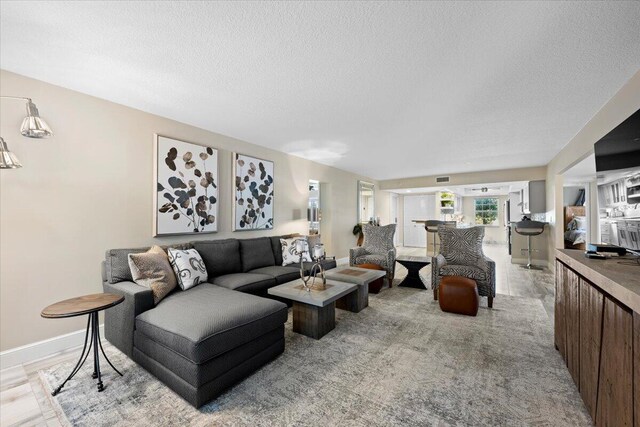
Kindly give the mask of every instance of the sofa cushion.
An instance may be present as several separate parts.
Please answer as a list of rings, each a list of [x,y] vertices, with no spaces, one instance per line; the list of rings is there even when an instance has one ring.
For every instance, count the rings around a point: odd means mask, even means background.
[[[264,267],[252,270],[250,273],[254,273],[267,275],[271,277],[275,278],[278,284],[286,283],[291,281],[300,278],[299,263],[298,265],[286,266],[272,266]]]
[[[331,258],[332,259],[325,259],[320,262],[325,270],[329,270],[335,268],[336,268],[337,264],[335,259]],[[304,262],[303,265],[305,269],[305,271],[309,272],[313,264],[313,262]]]
[[[226,239],[222,240],[198,241],[193,242],[193,247],[198,251],[204,262],[208,273],[209,281],[214,277],[232,273],[238,273],[242,271],[242,265],[240,255],[240,246],[237,239]]]
[[[156,304],[173,290],[177,285],[177,280],[166,253],[158,246],[153,246],[149,251],[142,253],[129,253],[128,257],[130,269],[133,279],[137,284],[151,289]]]
[[[266,290],[271,287],[276,285],[277,283],[274,277],[265,274],[245,273],[234,273],[220,276],[213,279],[213,284],[232,290],[241,292],[266,294]]]
[[[186,290],[205,282],[208,280],[208,276],[206,267],[199,253],[196,249],[191,249],[181,250],[170,247],[168,250],[168,259],[177,279],[178,284],[182,290]]]
[[[274,264],[278,266],[281,266],[283,262],[282,255],[282,249],[280,241],[281,237],[279,236],[273,236],[269,238],[271,242],[272,250],[272,251],[274,255]]]
[[[187,291],[174,293],[161,301],[156,307],[141,314],[136,319],[136,330],[152,340],[180,354],[194,363],[199,364],[257,338],[285,323],[288,315],[286,304],[276,301],[226,289],[209,283],[205,283]]]
[[[240,251],[242,263],[242,271],[247,272],[262,267],[275,265],[275,259],[272,248],[270,239],[267,237],[260,237],[262,238],[244,239],[239,240],[240,246]]]
[[[282,256],[283,261],[281,265],[286,266],[294,264],[299,264],[301,258],[305,261],[310,262],[312,261],[309,248],[309,244],[307,238],[303,236],[299,237],[285,238],[281,238]],[[301,253],[297,253],[299,244],[302,248]]]
[[[151,248],[149,247],[137,248],[110,249],[106,251],[105,258],[105,266],[106,278],[109,283],[113,284],[125,281],[133,282],[133,278],[131,272],[128,261],[128,256],[131,252],[135,254],[147,252]],[[172,247],[180,249],[188,249],[192,247],[189,243],[171,245]],[[166,252],[168,246],[160,246]]]

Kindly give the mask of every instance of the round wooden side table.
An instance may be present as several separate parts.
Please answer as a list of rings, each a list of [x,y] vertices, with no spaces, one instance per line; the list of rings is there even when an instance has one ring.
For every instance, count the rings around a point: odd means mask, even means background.
[[[55,303],[42,310],[41,316],[45,318],[64,318],[88,315],[88,318],[83,349],[80,358],[70,374],[61,385],[54,390],[51,394],[54,396],[58,394],[66,383],[79,371],[91,352],[93,346],[94,371],[91,378],[98,379],[97,386],[99,392],[103,391],[104,387],[102,383],[98,348],[99,347],[107,363],[121,376],[123,375],[115,368],[106,355],[102,346],[100,338],[99,329],[98,312],[120,304],[124,301],[124,296],[106,293],[98,293],[69,299]]]

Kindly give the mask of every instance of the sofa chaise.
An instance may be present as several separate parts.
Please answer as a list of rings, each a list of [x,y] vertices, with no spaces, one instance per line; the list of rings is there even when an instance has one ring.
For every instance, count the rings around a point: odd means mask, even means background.
[[[280,236],[247,239],[231,239],[200,241],[170,245],[182,249],[195,248],[201,255],[208,273],[208,282],[183,291],[178,288],[154,306],[152,290],[134,283],[128,263],[128,254],[145,252],[150,248],[112,249],[107,251],[102,270],[103,291],[125,296],[123,303],[105,312],[105,336],[108,341],[163,382],[195,407],[201,406],[279,355],[284,351],[284,327],[288,314],[287,304],[267,297],[267,291],[270,287],[296,279],[299,275],[299,265],[282,266]],[[335,260],[326,260],[323,265],[328,269],[336,267]],[[305,263],[307,271],[312,263]]]

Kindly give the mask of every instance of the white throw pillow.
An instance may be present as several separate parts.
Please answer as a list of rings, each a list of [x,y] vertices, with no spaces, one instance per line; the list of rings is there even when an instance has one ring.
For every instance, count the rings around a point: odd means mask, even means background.
[[[195,286],[208,280],[207,270],[203,261],[198,251],[194,249],[183,250],[172,248],[168,248],[168,258],[177,278],[178,284],[182,290],[186,290]]]
[[[309,253],[309,248],[307,240],[305,237],[295,237],[291,238],[285,239],[280,239],[282,250],[283,266],[298,263],[300,262],[300,256],[295,253],[297,241],[302,241],[305,251],[302,255],[303,261],[311,262],[312,261],[311,257]]]

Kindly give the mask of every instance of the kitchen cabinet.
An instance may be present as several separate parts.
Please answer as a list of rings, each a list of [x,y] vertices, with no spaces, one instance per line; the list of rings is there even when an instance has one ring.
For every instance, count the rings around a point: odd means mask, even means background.
[[[403,201],[404,215],[403,234],[404,238],[403,245],[410,247],[426,247],[426,232],[423,223],[417,223],[412,220],[426,220],[435,219],[435,195],[415,195],[413,196],[404,196]]]
[[[615,207],[627,204],[627,190],[626,186],[627,184],[625,179],[620,179],[609,183],[598,186],[598,194],[599,202],[601,207]]]
[[[624,184],[626,189],[627,199],[627,203],[632,204],[640,203],[640,174],[638,174],[626,179]]]
[[[580,251],[558,250],[556,261],[556,288],[554,342],[567,367],[596,426],[633,426],[640,427],[640,337],[640,316],[637,311],[640,307],[639,299],[629,297],[628,288],[640,284],[640,279],[636,279],[635,266],[622,266],[613,260],[593,264],[594,260],[585,260]],[[625,299],[631,307],[620,301],[618,297]]]
[[[521,191],[520,194],[520,201],[521,211],[523,214],[540,213],[546,213],[546,183],[543,179],[538,181],[529,181]]]
[[[621,179],[605,185],[608,187],[611,194],[610,195],[611,204],[614,206],[617,206],[621,204],[626,204],[626,188],[624,179]]]
[[[617,226],[618,244],[623,247],[636,250],[640,249],[640,223],[637,221],[627,221],[621,220],[616,222]]]

